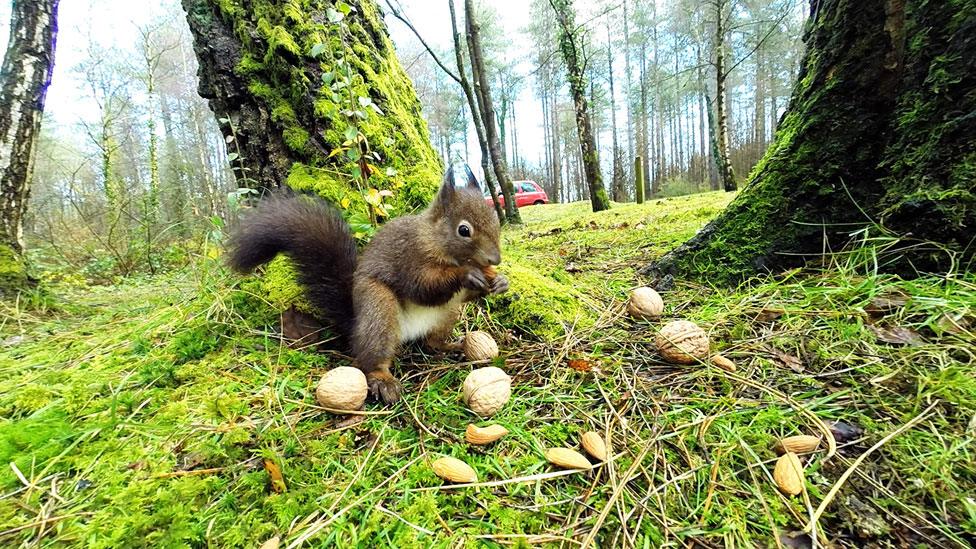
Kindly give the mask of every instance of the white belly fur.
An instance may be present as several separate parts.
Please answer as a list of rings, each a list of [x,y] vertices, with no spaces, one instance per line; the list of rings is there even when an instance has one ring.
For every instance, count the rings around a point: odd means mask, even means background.
[[[432,307],[424,306],[411,302],[404,302],[399,306],[398,317],[400,332],[400,342],[407,342],[421,338],[429,334],[431,330],[445,321],[445,317],[451,315],[458,306],[463,303],[466,296],[466,290],[461,290],[449,301],[439,306]]]

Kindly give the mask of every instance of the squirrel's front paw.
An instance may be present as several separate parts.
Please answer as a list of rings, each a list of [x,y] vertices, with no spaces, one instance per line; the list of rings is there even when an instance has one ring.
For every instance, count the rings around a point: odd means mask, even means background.
[[[468,289],[484,294],[489,293],[490,289],[489,283],[484,274],[480,269],[470,269],[467,273],[463,281],[463,286]]]
[[[367,381],[370,393],[376,400],[381,400],[386,404],[394,404],[400,400],[402,391],[402,387],[397,379],[387,372],[377,370],[367,374]]]
[[[506,292],[509,288],[509,283],[508,279],[503,275],[499,274],[491,281],[490,294],[500,294]]]

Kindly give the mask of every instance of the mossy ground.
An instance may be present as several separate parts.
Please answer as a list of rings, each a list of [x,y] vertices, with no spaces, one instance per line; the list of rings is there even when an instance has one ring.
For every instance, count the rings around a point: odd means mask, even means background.
[[[349,361],[338,353],[295,350],[281,344],[275,325],[276,314],[257,279],[233,277],[205,258],[191,271],[114,286],[52,288],[57,303],[47,311],[4,305],[0,346],[0,463],[13,463],[0,471],[0,544],[9,545],[104,547],[254,547],[272,536],[282,535],[282,546],[421,546],[573,544],[593,535],[600,546],[767,545],[802,528],[810,515],[807,502],[779,495],[770,480],[773,441],[780,436],[818,431],[797,405],[826,421],[839,420],[865,429],[827,460],[823,452],[806,457],[809,505],[817,507],[844,469],[887,434],[936,404],[917,425],[892,439],[860,464],[819,522],[821,543],[963,546],[976,540],[976,462],[974,458],[976,279],[972,273],[907,281],[873,274],[853,257],[841,257],[828,270],[792,272],[733,290],[681,284],[666,294],[666,318],[689,318],[708,328],[714,346],[739,364],[734,376],[710,367],[679,367],[661,362],[651,343],[660,322],[632,322],[621,310],[636,269],[693,233],[729,199],[721,192],[587,214],[585,204],[526,208],[524,228],[506,229],[506,258],[500,269],[513,277],[509,296],[469,310],[463,325],[491,329],[502,345],[504,366],[515,379],[513,400],[493,419],[512,432],[492,447],[478,448],[463,443],[464,426],[478,420],[459,403],[459,385],[471,366],[411,349],[397,365],[407,390],[405,400],[390,409],[369,403],[367,419],[355,424],[316,409],[311,389],[323,371]],[[427,463],[443,453],[467,460],[484,481],[503,481],[551,471],[542,455],[547,446],[577,446],[582,431],[602,431],[611,441],[614,460],[590,473],[475,488],[449,489],[433,475]],[[279,465],[288,490],[273,493],[264,459]],[[900,346],[883,342],[895,328],[904,328],[914,341]],[[567,359],[582,359],[595,367],[588,373],[569,368]]]

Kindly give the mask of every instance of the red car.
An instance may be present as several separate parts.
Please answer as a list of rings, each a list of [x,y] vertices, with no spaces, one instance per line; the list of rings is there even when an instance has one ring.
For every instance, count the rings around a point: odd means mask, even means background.
[[[548,196],[544,189],[534,181],[528,180],[517,180],[512,182],[514,186],[516,206],[520,208],[527,205],[535,205],[548,204],[550,201]],[[498,197],[500,205],[504,208],[504,197],[500,191]],[[490,196],[486,196],[485,200],[489,205],[493,206],[492,200]]]

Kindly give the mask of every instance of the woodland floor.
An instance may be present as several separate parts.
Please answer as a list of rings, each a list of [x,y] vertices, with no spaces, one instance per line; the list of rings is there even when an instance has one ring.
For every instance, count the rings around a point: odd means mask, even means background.
[[[365,420],[358,423],[317,410],[311,390],[321,373],[348,360],[337,353],[294,350],[280,343],[274,312],[246,280],[225,273],[218,260],[203,258],[182,272],[105,287],[54,282],[49,297],[3,307],[0,344],[0,545],[31,547],[255,547],[276,535],[284,546],[434,547],[580,544],[592,539],[602,546],[811,546],[802,529],[846,469],[855,467],[816,524],[818,545],[955,547],[976,544],[976,277],[972,273],[907,281],[871,272],[879,243],[830,258],[823,268],[788,273],[730,290],[683,284],[665,294],[666,318],[691,318],[710,332],[714,347],[738,363],[734,375],[710,366],[671,366],[660,359],[650,343],[662,322],[634,322],[622,310],[628,289],[640,283],[634,270],[693,233],[728,201],[728,195],[711,193],[590,214],[584,204],[524,208],[525,227],[506,230],[506,268],[531,270],[584,297],[560,330],[534,333],[524,313],[508,325],[505,301],[469,309],[464,323],[494,332],[503,350],[499,362],[514,378],[512,401],[492,419],[511,433],[490,448],[464,444],[464,427],[478,420],[460,403],[459,388],[471,365],[410,350],[397,366],[407,389],[405,401],[389,409],[370,402]],[[785,498],[772,484],[773,444],[779,436],[833,432],[839,450],[806,455],[807,497]],[[588,472],[554,476],[543,455],[547,446],[577,447],[580,433],[596,429],[611,441],[612,460]],[[433,474],[428,463],[442,454],[465,459],[490,486],[451,488]],[[276,494],[269,479],[279,469],[286,489]]]

